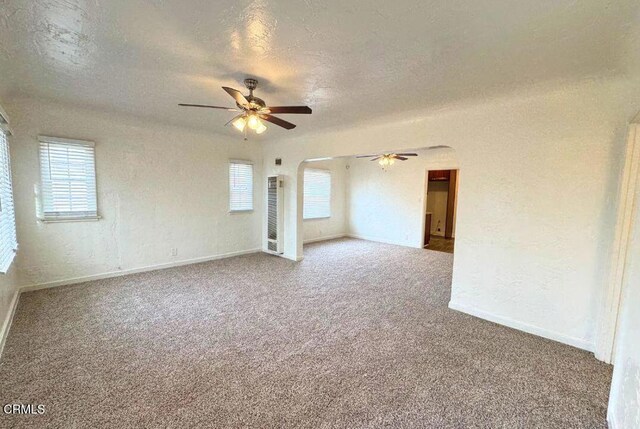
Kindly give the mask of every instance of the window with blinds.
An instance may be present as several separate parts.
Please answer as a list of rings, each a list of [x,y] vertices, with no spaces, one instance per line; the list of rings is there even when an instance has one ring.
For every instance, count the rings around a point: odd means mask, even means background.
[[[98,219],[97,207],[95,163],[95,150],[93,142],[62,139],[50,137],[40,136],[40,158],[41,176],[42,214],[43,220],[71,220]]]
[[[316,169],[304,169],[303,219],[310,219],[327,218],[331,216],[331,175],[329,171]]]
[[[253,210],[253,166],[250,162],[242,161],[230,161],[229,168],[229,204],[231,212],[249,211]]]
[[[14,205],[12,187],[10,157],[7,136],[7,132],[4,127],[0,127],[0,273],[6,273],[14,258],[17,247],[16,231]]]

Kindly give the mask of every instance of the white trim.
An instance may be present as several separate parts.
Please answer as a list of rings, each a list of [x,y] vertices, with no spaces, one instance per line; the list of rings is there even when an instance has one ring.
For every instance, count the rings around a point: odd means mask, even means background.
[[[8,115],[4,109],[2,105],[0,105],[0,123],[9,124],[10,122],[9,116]]]
[[[604,294],[604,302],[598,318],[598,329],[596,333],[594,352],[596,358],[607,363],[613,363],[615,348],[615,339],[621,302],[624,274],[630,237],[633,211],[636,203],[635,198],[636,189],[640,175],[640,125],[631,124],[629,130],[624,164],[618,196],[617,218],[613,243],[609,277]]]
[[[623,429],[616,416],[616,414],[610,402],[608,409],[607,416],[608,429]]]
[[[234,159],[229,159],[229,163],[237,164],[241,164],[254,165],[254,162],[250,160]]]
[[[44,283],[25,286],[20,287],[20,293],[68,285],[109,278],[118,277],[131,274],[146,272],[175,267],[223,259],[231,257],[260,252],[262,250],[258,248],[232,252],[222,254],[190,259],[148,266],[130,269],[109,272],[55,281]]]
[[[400,246],[414,248],[421,248],[423,247],[411,245],[406,243],[390,240],[378,237],[373,236],[369,236],[354,234],[348,233],[350,234],[346,234],[347,237],[364,240]]]
[[[0,129],[2,129],[8,137],[9,136],[13,136],[14,134],[11,128],[8,123],[4,123],[0,122]],[[0,119],[2,119],[1,117],[0,115]]]
[[[83,217],[77,216],[79,217],[50,217],[38,218],[38,221],[45,223],[56,223],[77,222],[83,222],[98,221],[103,218],[100,216],[87,216]]]
[[[5,344],[13,319],[19,300],[20,292],[19,289],[15,291],[6,316],[3,322],[2,327],[0,331],[0,356],[1,358]]]
[[[14,134],[10,126],[10,120],[6,112],[3,108],[1,104],[0,106],[0,129],[4,130],[7,136],[11,136],[14,135]]]
[[[263,250],[263,252],[289,260],[295,262],[301,262],[304,258],[304,256],[298,256],[285,253],[279,254],[281,253],[275,253],[271,251],[267,250]]]
[[[8,271],[12,264],[15,258],[17,253],[17,249],[13,249],[13,256],[7,260],[4,264],[0,265],[0,275],[4,275],[8,273]]]
[[[337,234],[310,239],[305,240],[304,239],[303,244],[307,244],[311,243],[324,241],[347,237],[346,236],[349,234],[343,233],[341,234]]]
[[[56,137],[52,136],[38,135],[38,141],[46,143],[57,143],[73,145],[78,145],[91,147],[95,147],[95,142],[86,140],[72,139]]]
[[[474,308],[458,302],[451,300],[448,306],[451,309],[458,311],[514,329],[522,331],[562,343],[592,352],[593,350],[593,343],[583,339],[569,336],[553,331],[515,320],[507,317],[494,314],[480,309]]]

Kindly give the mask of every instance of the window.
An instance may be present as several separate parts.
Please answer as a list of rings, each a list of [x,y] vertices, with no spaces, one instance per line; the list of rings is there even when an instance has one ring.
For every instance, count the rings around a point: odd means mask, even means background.
[[[331,176],[330,171],[314,169],[304,169],[304,193],[303,218],[308,219],[327,218],[331,216]]]
[[[95,167],[95,150],[93,142],[71,140],[40,136],[40,153],[42,208],[42,220],[85,220],[98,219],[97,207]]]
[[[253,166],[250,162],[244,161],[231,161],[229,165],[229,183],[230,197],[229,204],[231,212],[249,211],[253,210]]]
[[[0,115],[0,273],[6,273],[14,258],[17,247],[16,231],[14,207],[11,174],[9,148],[7,138],[8,134],[8,128],[6,128],[6,122]]]

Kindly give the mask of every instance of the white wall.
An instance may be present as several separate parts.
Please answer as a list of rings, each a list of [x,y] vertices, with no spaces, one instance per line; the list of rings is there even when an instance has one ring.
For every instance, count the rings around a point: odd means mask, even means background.
[[[449,181],[432,181],[428,183],[427,202],[427,211],[432,214],[431,227],[431,235],[444,236],[445,234],[448,195]]]
[[[347,235],[347,209],[346,204],[348,188],[349,184],[348,179],[348,171],[346,170],[347,160],[343,158],[329,160],[310,162],[305,164],[306,168],[324,169],[331,172],[331,217],[329,218],[304,220],[304,242],[311,242]]]
[[[593,349],[594,330],[610,263],[609,255],[616,217],[616,196],[627,124],[640,107],[640,90],[638,82],[623,79],[591,81],[519,92],[510,96],[470,105],[453,106],[438,112],[426,112],[412,119],[400,118],[315,134],[271,144],[266,147],[265,160],[283,156],[288,161],[279,167],[266,163],[266,172],[285,175],[285,256],[295,260],[302,257],[302,214],[297,203],[301,193],[299,163],[305,159],[353,155],[388,150],[405,150],[418,147],[448,145],[455,149],[460,169],[454,267],[451,306],[465,312],[586,349]],[[411,191],[414,200],[421,196]]]
[[[629,246],[627,250],[628,256],[624,274],[623,296],[617,340],[617,348],[614,363],[614,373],[612,382],[608,417],[613,424],[611,429],[635,429],[640,428],[640,206],[640,176],[635,199],[636,205]]]
[[[399,161],[385,171],[375,162],[365,159],[350,158],[349,181],[349,233],[354,236],[370,240],[414,247],[422,247],[424,232],[425,183],[428,169],[445,169],[458,167],[455,152],[449,148],[436,149],[416,151],[419,156],[403,162]]]
[[[15,262],[6,274],[0,274],[0,353],[1,353],[8,330],[10,313],[12,309],[13,300],[15,299],[18,288],[18,283],[16,273]]]
[[[12,139],[12,156],[18,233],[20,249],[17,260],[17,276],[21,285],[35,285],[183,261],[256,249],[260,248],[262,199],[262,162],[260,146],[256,143],[152,123],[131,118],[26,99],[15,99],[7,104],[15,135]],[[36,219],[36,191],[39,180],[39,170],[37,138],[39,134],[95,141],[99,213],[103,218],[98,222],[42,223]],[[252,160],[255,164],[255,209],[253,213],[228,214],[228,162],[230,158]],[[172,248],[177,248],[177,256],[172,256]]]

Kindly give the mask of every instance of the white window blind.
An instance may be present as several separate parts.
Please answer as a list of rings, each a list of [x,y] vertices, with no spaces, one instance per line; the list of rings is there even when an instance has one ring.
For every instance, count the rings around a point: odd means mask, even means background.
[[[14,207],[11,174],[10,157],[6,131],[0,127],[0,273],[6,273],[10,265],[14,258],[17,247],[16,231]]]
[[[98,219],[97,208],[94,143],[80,140],[70,140],[40,136],[40,157],[42,189],[42,215],[45,220],[83,219]]]
[[[304,169],[304,192],[303,219],[309,219],[326,218],[331,216],[331,176],[330,171],[314,169]]]
[[[231,161],[229,165],[229,180],[230,198],[229,203],[230,207],[230,211],[249,211],[253,210],[253,166],[250,162],[236,161]]]

